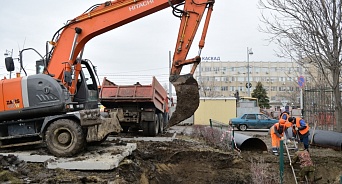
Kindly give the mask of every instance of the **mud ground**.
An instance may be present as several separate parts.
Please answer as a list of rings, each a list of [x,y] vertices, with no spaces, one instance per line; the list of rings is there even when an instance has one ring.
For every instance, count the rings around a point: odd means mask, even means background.
[[[1,166],[0,171],[0,183],[106,183],[119,184],[123,183],[144,184],[174,183],[183,184],[194,183],[198,184],[217,183],[247,184],[252,183],[279,183],[279,158],[268,153],[264,152],[251,152],[243,151],[240,153],[231,151],[225,152],[208,145],[201,139],[195,138],[181,132],[173,142],[147,142],[141,141],[137,142],[137,149],[121,163],[119,167],[108,171],[99,171],[95,172],[87,171],[72,171],[60,169],[52,170],[45,169],[44,164],[32,163],[25,163],[12,156],[4,157],[0,157]],[[330,149],[317,147],[312,146],[310,151],[314,162],[316,166],[316,175],[323,178],[315,183],[340,183],[339,179],[342,174],[342,152]],[[287,157],[285,157],[285,162],[284,183],[295,183]],[[263,139],[268,146],[270,145],[269,136],[259,136],[258,138]],[[46,149],[43,146],[36,151],[43,154],[46,153]],[[166,133],[164,136],[173,136]]]

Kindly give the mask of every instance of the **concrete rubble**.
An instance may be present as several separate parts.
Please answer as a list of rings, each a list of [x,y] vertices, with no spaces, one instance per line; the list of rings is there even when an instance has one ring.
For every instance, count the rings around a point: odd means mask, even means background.
[[[28,162],[36,162],[45,163],[46,168],[50,169],[54,169],[59,168],[71,170],[110,170],[118,167],[120,162],[126,157],[130,155],[137,147],[137,143],[130,143],[119,145],[113,143],[109,143],[99,146],[89,147],[87,151],[83,154],[75,157],[69,158],[58,158],[50,155],[34,154],[34,151],[27,151],[5,152],[0,152],[0,155],[6,156],[11,155],[17,156],[19,160],[22,160]]]

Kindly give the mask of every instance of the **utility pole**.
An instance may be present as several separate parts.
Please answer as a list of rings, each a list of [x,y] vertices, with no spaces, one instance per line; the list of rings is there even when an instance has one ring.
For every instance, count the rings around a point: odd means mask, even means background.
[[[253,54],[252,48],[248,48],[247,46],[247,70],[248,76],[247,74],[248,81],[246,86],[248,89],[248,97],[251,97],[250,92],[250,88],[252,87],[250,81],[250,76],[249,78],[250,72],[249,58],[250,57],[248,56]]]

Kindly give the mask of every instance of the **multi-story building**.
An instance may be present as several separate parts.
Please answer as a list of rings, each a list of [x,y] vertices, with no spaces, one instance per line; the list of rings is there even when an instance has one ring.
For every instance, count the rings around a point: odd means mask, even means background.
[[[238,91],[240,96],[248,96],[249,93],[252,94],[257,82],[261,82],[266,91],[270,101],[270,103],[273,108],[277,108],[285,105],[292,106],[300,106],[300,87],[298,83],[298,77],[303,76],[306,83],[310,83],[311,78],[304,68],[294,62],[276,62],[254,61],[247,62],[245,61],[220,61],[219,58],[214,60],[202,60],[202,61],[195,72],[194,76],[197,80],[201,88],[200,93],[201,97],[228,97],[233,96]],[[248,75],[251,85],[250,92],[248,92],[247,83],[248,85]],[[210,57],[205,57],[205,59],[210,59]]]

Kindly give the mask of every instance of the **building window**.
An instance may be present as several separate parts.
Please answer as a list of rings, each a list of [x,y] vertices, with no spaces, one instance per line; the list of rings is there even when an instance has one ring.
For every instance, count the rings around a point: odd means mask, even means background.
[[[228,77],[221,77],[221,81],[227,82],[228,81]]]
[[[257,74],[260,73],[261,70],[260,67],[254,67],[254,69]]]
[[[270,67],[269,70],[271,72],[276,72],[277,70],[277,68],[275,67]]]
[[[218,86],[214,86],[213,89],[215,91],[220,91],[221,88]]]
[[[237,81],[242,82],[246,81],[245,80],[245,78],[243,77],[237,77]]]

